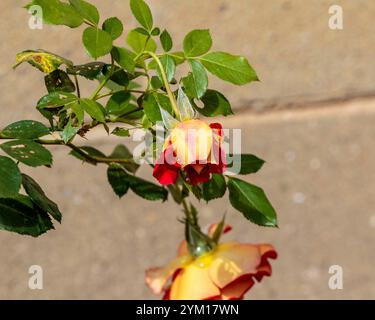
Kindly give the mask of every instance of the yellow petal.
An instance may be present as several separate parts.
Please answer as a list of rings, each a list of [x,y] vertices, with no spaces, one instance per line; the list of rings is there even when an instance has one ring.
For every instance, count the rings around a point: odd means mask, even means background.
[[[200,120],[188,120],[179,124],[172,130],[170,138],[179,163],[183,166],[196,162],[203,164],[206,164],[210,154],[212,146],[213,132],[211,128],[204,122]]]
[[[211,280],[208,274],[208,267],[199,267],[196,263],[192,263],[180,271],[174,280],[172,284],[169,296],[171,300],[202,300],[211,298],[216,297],[220,295],[220,290],[214,284]]]
[[[163,267],[152,268],[146,271],[146,275],[145,279],[146,283],[152,290],[156,294],[160,294],[164,290],[169,279],[178,269],[182,267],[192,259],[188,256],[181,256],[172,261],[167,265]]]
[[[262,252],[259,245],[242,244],[233,242],[235,243],[230,243],[219,245],[214,254],[214,258],[209,268],[209,274],[212,280],[219,288],[223,288],[241,276],[248,274],[257,274],[257,268],[261,261]]]

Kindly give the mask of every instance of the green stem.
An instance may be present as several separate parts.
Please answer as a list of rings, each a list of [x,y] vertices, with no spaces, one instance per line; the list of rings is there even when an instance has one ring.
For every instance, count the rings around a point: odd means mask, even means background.
[[[150,41],[151,36],[149,34],[148,36],[141,51],[134,59],[134,61],[137,61],[145,52],[145,50],[147,46],[149,39]]]
[[[78,153],[84,157],[88,160],[94,161],[100,163],[132,163],[134,162],[130,159],[114,158],[109,158],[94,156],[90,155],[85,152],[80,148],[76,146],[71,143],[67,143],[66,146],[67,146]]]
[[[90,97],[91,100],[95,100],[100,91],[101,91],[112,76],[114,72],[114,60],[112,54],[111,56],[111,65],[110,70],[109,72],[101,82],[94,92],[92,94]]]
[[[189,218],[190,214],[190,212],[186,199],[182,199],[181,203],[182,203],[184,210],[185,213],[187,218]]]
[[[129,119],[125,119],[117,118],[113,120],[110,119],[110,120],[106,122],[115,123],[121,123],[131,125],[135,127],[138,127],[139,125],[139,123],[135,121]]]
[[[108,81],[111,76],[110,72],[102,81],[96,89],[92,94],[90,97],[91,100],[95,100],[98,94],[104,87]]]
[[[183,196],[182,192],[183,191],[179,188],[178,183],[177,181],[175,184],[170,186],[170,188],[173,188],[176,193],[178,193],[181,199],[182,200],[175,203],[180,204],[183,206],[183,210],[187,220],[188,220],[193,224],[197,223],[196,222],[196,218],[192,215],[189,204]]]
[[[42,139],[38,139],[34,141],[36,142],[43,145],[64,145],[75,151],[87,160],[100,163],[130,163],[134,162],[130,159],[114,158],[109,158],[94,156],[90,155],[83,150],[79,147],[70,142],[65,144],[63,140],[57,140],[59,139],[51,140]]]
[[[136,93],[144,94],[145,92],[141,90],[118,90],[120,91],[108,92],[104,94],[98,95],[97,95],[95,99],[96,100],[98,100],[105,97],[111,96],[115,94],[121,92],[125,92],[123,91],[127,92]]]
[[[149,51],[145,51],[144,53],[149,55],[155,60],[159,67],[160,71],[166,90],[174,112],[176,116],[176,117],[180,118],[180,115],[176,100],[174,96],[170,86],[164,69],[162,64],[160,60],[155,53]]]
[[[97,28],[97,26],[86,20],[84,20],[84,23],[92,27]]]
[[[148,73],[149,70],[147,64],[145,66],[145,71],[147,79],[147,83],[146,92],[149,92],[150,91],[151,83],[151,79],[149,74]]]

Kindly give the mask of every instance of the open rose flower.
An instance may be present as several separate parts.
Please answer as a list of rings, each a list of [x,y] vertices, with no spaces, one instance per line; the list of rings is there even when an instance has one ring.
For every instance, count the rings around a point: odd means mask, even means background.
[[[222,127],[220,123],[214,123],[209,125],[203,121],[198,119],[194,119],[195,113],[190,104],[188,99],[180,89],[179,94],[178,104],[181,116],[181,121],[164,121],[172,124],[170,127],[171,131],[164,144],[163,150],[154,168],[153,175],[161,184],[165,185],[174,184],[178,178],[180,170],[185,172],[187,180],[190,184],[196,184],[206,182],[210,179],[212,173],[223,173],[225,169],[225,153],[221,146],[223,138]],[[163,118],[170,117],[167,113],[162,111]]]
[[[277,254],[273,247],[268,244],[258,244],[256,245],[233,242],[220,244],[210,252],[194,259],[189,254],[185,242],[183,242],[179,249],[178,258],[174,260],[165,267],[155,268],[151,269],[146,272],[146,282],[156,295],[164,292],[164,299],[171,300],[231,300],[242,299],[247,291],[251,289],[256,280],[261,281],[264,276],[270,276],[272,272],[271,266],[267,259],[275,259]],[[171,284],[168,283],[171,278]]]

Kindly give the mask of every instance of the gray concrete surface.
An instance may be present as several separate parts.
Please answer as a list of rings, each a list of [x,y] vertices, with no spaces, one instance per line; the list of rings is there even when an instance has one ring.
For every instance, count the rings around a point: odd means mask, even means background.
[[[336,0],[344,9],[344,31],[332,31],[327,28],[329,1],[282,1],[240,0],[180,1],[150,1],[158,24],[167,27],[178,39],[193,28],[209,27],[215,40],[215,48],[247,55],[259,74],[263,82],[240,88],[212,81],[212,86],[221,88],[232,101],[235,109],[242,109],[240,115],[222,120],[227,127],[244,128],[244,151],[257,154],[268,161],[263,171],[248,179],[264,187],[279,213],[280,230],[263,229],[249,224],[223,200],[212,202],[209,206],[199,204],[204,224],[220,219],[223,211],[228,210],[228,219],[234,226],[234,231],[227,237],[247,242],[269,242],[275,244],[280,256],[274,264],[274,276],[266,279],[248,294],[248,299],[339,299],[375,299],[374,258],[375,205],[374,146],[375,100],[359,99],[344,103],[323,105],[313,109],[276,112],[256,116],[244,111],[297,102],[303,108],[311,101],[372,93],[375,75],[372,66],[375,3],[368,0]],[[172,203],[164,205],[143,201],[131,194],[118,201],[107,183],[104,166],[92,167],[67,156],[67,150],[54,147],[55,163],[52,169],[25,169],[43,185],[49,195],[59,203],[64,215],[63,224],[41,238],[34,239],[4,232],[0,232],[0,299],[66,299],[70,298],[107,299],[127,299],[154,298],[144,285],[143,271],[150,266],[163,264],[173,257],[183,229],[176,219],[181,216],[180,209]],[[80,44],[80,33],[67,28],[47,27],[41,31],[32,31],[27,28],[28,15],[20,7],[28,1],[2,0],[0,26],[0,74],[2,81],[0,92],[1,126],[20,119],[40,119],[34,108],[36,100],[43,94],[43,81],[38,72],[24,66],[14,73],[10,68],[17,52],[29,48],[45,48],[81,63],[88,60]],[[128,30],[132,25],[125,0],[96,1],[106,18],[114,14],[124,18]],[[34,263],[44,267],[44,291],[28,290],[28,267]],[[344,269],[344,290],[334,292],[328,288],[328,267],[339,263]],[[102,133],[93,132],[91,142],[109,152],[118,141],[99,138]],[[147,168],[141,168],[141,175],[148,176]]]
[[[155,23],[170,30],[175,39],[176,48],[180,49],[184,34],[195,28],[210,28],[214,41],[214,50],[222,50],[245,55],[257,71],[262,82],[243,87],[236,87],[212,79],[212,86],[223,90],[237,108],[260,110],[267,107],[277,107],[283,105],[362,94],[373,94],[374,88],[375,69],[371,67],[373,60],[375,26],[372,21],[375,14],[375,2],[368,0],[310,0],[306,1],[294,0],[211,0],[203,1],[149,0],[155,16]],[[42,90],[42,79],[38,77],[38,71],[32,71],[25,66],[15,73],[10,69],[16,53],[28,48],[43,48],[71,59],[77,63],[87,62],[87,58],[81,43],[81,32],[64,27],[47,26],[42,30],[29,30],[28,25],[29,14],[20,7],[29,1],[2,0],[0,4],[0,37],[3,44],[0,48],[1,57],[0,74],[2,79],[7,78],[7,82],[2,84],[1,104],[12,110],[11,118],[17,119],[31,111],[34,102]],[[130,16],[127,1],[119,0],[91,1],[101,9],[103,19],[116,14],[124,21],[126,30],[134,26],[134,19]],[[333,4],[340,4],[344,11],[344,30],[335,31],[328,29],[328,7]],[[18,94],[18,107],[14,107],[14,91],[23,94]],[[121,37],[117,43],[122,46],[125,40]],[[1,122],[9,119],[2,117]]]
[[[225,210],[229,221],[235,227],[228,239],[237,239],[244,242],[269,242],[274,244],[279,253],[279,258],[274,264],[274,275],[253,288],[247,298],[254,299],[335,299],[339,298],[358,299],[375,298],[374,259],[375,222],[374,201],[375,180],[374,169],[375,100],[369,100],[298,113],[287,111],[256,117],[244,114],[223,121],[227,127],[244,128],[244,151],[254,153],[268,161],[262,172],[247,178],[265,188],[279,215],[280,229],[263,229],[250,224],[231,208],[226,198],[212,202],[208,206],[199,203],[203,225],[219,220]],[[183,231],[177,220],[181,215],[180,208],[170,202],[164,205],[140,200],[131,193],[119,201],[112,192],[106,180],[105,167],[84,165],[66,155],[67,150],[54,147],[55,165],[51,170],[37,169],[31,172],[45,187],[49,195],[59,203],[64,213],[63,225],[36,240],[4,232],[0,233],[0,298],[40,298],[137,299],[154,297],[144,285],[143,272],[147,267],[163,264],[174,256],[176,247]],[[35,264],[43,266],[45,274],[44,290],[30,291],[27,286],[29,266]],[[337,264],[344,269],[344,289],[335,291],[328,289],[328,267]],[[108,151],[119,141],[96,139],[97,132],[92,137],[96,144]],[[147,176],[148,168],[141,168],[141,174]]]

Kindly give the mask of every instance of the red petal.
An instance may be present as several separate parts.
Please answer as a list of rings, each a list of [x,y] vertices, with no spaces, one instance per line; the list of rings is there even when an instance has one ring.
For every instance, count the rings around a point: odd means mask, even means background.
[[[173,150],[171,145],[165,149],[165,150],[160,156],[154,168],[153,172],[153,176],[158,180],[161,185],[167,185],[174,184],[178,178],[180,166],[174,159]]]
[[[219,224],[217,223],[213,224],[212,223],[209,227],[208,232],[208,236],[211,237],[213,236]],[[232,226],[227,224],[225,224],[223,228],[222,234],[223,232],[223,234],[227,233],[232,230]]]
[[[219,123],[213,123],[209,125],[211,129],[212,128],[214,131],[215,129],[221,138],[223,135],[222,125]]]
[[[188,165],[184,167],[184,170],[186,173],[190,184],[195,185],[197,184],[206,182],[210,180],[210,176],[209,165],[207,164],[202,171],[201,171],[199,175],[192,165]]]
[[[164,296],[163,296],[162,300],[170,300],[170,288],[168,288],[165,292]]]
[[[270,249],[270,247],[266,245],[265,245],[261,247],[261,252],[262,256],[260,264],[257,269],[258,269],[258,272],[254,276],[257,281],[260,282],[264,276],[271,276],[272,272],[272,269],[268,259],[276,259],[277,257],[277,253],[274,249]]]
[[[211,173],[215,173],[220,174],[224,172],[225,170],[225,166],[222,164],[210,164],[206,165],[208,166],[208,171]]]
[[[242,300],[244,295],[247,291],[251,289],[254,284],[254,280],[253,280],[251,275],[243,275],[232,282],[222,289],[222,299],[225,300]]]
[[[214,173],[221,173],[225,171],[226,167],[226,155],[225,151],[222,147],[222,140],[218,141],[214,139],[213,141],[211,153],[210,157],[211,157],[210,161],[213,167],[211,172]]]
[[[178,177],[179,172],[179,168],[176,166],[171,165],[167,164],[157,164],[154,168],[153,175],[159,182],[159,183],[163,185],[167,185],[174,184],[176,181]]]

